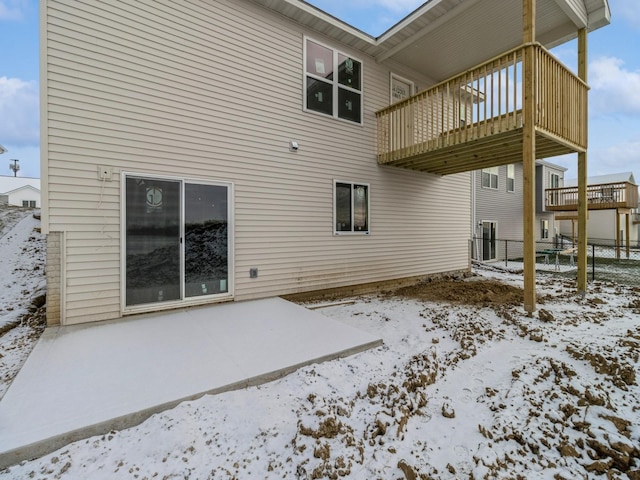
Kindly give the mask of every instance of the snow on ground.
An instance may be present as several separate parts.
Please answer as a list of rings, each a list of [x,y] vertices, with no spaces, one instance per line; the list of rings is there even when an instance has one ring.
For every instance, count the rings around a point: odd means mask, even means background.
[[[45,293],[44,264],[45,253],[44,236],[39,233],[40,221],[34,217],[35,210],[3,206],[0,209],[0,299],[0,399],[4,394],[11,381],[25,360],[44,327],[43,321],[44,309],[39,307],[43,306]]]
[[[519,275],[486,269],[477,276],[385,294],[358,296],[338,305],[317,309],[323,314],[383,337],[385,345],[350,357],[305,367],[288,376],[261,386],[201,398],[156,415],[136,427],[76,442],[46,456],[0,471],[0,479],[246,479],[468,479],[472,478],[573,479],[593,478],[640,479],[640,296],[640,290],[611,284],[593,284],[584,300],[576,296],[572,281],[538,276],[539,309],[533,318],[527,317],[517,296],[523,283]]]

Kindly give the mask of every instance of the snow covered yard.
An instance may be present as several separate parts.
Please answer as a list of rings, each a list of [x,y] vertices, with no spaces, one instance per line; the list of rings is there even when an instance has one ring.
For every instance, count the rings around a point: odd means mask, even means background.
[[[34,210],[3,206],[0,210],[0,278],[2,282],[0,290],[0,400],[44,329],[45,321],[44,314],[45,290],[44,269],[45,247],[44,236],[39,233],[40,221],[34,217]]]
[[[481,478],[566,479],[601,478],[640,479],[640,289],[601,284],[592,285],[585,300],[576,297],[573,282],[539,276],[539,309],[534,318],[527,317],[522,308],[521,278],[516,275],[484,270],[476,276],[426,284],[385,294],[352,297],[340,305],[317,309],[324,314],[383,337],[384,346],[350,357],[305,367],[284,378],[264,385],[199,399],[154,416],[136,427],[76,442],[49,455],[0,471],[0,479],[209,479],[281,478],[292,479],[454,479]],[[2,297],[2,313],[26,312],[34,292],[41,288],[42,273],[33,263],[31,272],[36,279]],[[15,326],[0,336],[1,363],[17,337],[25,345],[32,345],[36,336]],[[22,270],[5,268],[3,259],[4,284],[25,282]],[[13,367],[0,364],[3,379]],[[27,250],[25,254],[41,259],[39,251]],[[22,362],[30,348],[22,347]]]

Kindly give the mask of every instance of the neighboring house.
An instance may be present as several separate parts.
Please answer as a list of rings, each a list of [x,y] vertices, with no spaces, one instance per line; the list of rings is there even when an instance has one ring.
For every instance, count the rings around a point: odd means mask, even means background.
[[[633,223],[638,207],[638,189],[632,171],[612,174],[602,175],[589,177],[587,183],[587,191],[589,210],[587,226],[588,239],[590,243],[610,245],[614,244],[623,245],[638,245],[638,225]],[[571,238],[576,232],[575,217],[560,221],[560,230],[562,235]],[[577,190],[577,180],[571,179],[565,182],[565,188],[557,193],[560,195],[571,195],[565,191]]]
[[[47,235],[47,323],[72,324],[112,319],[142,312],[343,287],[363,288],[377,282],[414,282],[429,275],[468,270],[471,170],[522,161],[524,125],[533,132],[541,158],[587,149],[581,126],[585,124],[587,86],[545,50],[610,23],[607,0],[539,0],[537,22],[518,0],[429,1],[377,39],[299,0],[208,0],[181,2],[151,0],[84,2],[52,0],[41,3],[41,37],[43,230]],[[522,89],[505,90],[506,103],[493,102],[493,79],[507,75],[528,87],[562,81],[573,88],[559,99],[543,96],[555,88],[540,90],[540,115],[528,123],[522,119]],[[535,74],[520,65],[524,58],[541,63]],[[525,31],[542,44],[523,42]]]
[[[31,208],[40,208],[41,204],[40,179],[36,178],[7,176],[0,176],[0,204],[10,205]]]
[[[632,215],[632,223],[634,230],[635,228],[635,233],[637,237],[637,246],[640,247],[640,202]]]
[[[516,251],[521,252],[524,233],[522,213],[523,209],[523,172],[522,163],[516,163],[473,171],[472,192],[473,211],[472,216],[473,258],[485,261],[505,259],[505,244],[498,240],[511,240],[512,253]],[[544,195],[545,189],[562,186],[566,168],[543,160],[537,160],[535,184],[536,185],[535,238],[540,244],[555,242],[559,231],[554,212],[545,210]]]

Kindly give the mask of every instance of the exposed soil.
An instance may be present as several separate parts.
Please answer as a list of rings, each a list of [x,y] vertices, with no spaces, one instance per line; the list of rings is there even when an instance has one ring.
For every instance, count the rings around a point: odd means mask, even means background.
[[[494,280],[472,277],[465,279],[441,279],[423,282],[415,285],[401,288],[394,292],[393,295],[428,301],[441,301],[478,306],[503,305],[521,305],[523,301],[523,289]]]

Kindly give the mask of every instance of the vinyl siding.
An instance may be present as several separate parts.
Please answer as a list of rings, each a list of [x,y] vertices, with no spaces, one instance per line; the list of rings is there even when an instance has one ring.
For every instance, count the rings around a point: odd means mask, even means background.
[[[522,218],[523,206],[523,193],[522,164],[514,164],[514,175],[515,179],[514,192],[507,192],[507,165],[498,167],[498,189],[493,189],[482,187],[482,170],[474,171],[474,176],[476,195],[476,222],[489,221],[497,222],[497,238],[505,240],[523,240],[523,222]],[[482,229],[475,225],[474,232],[479,238],[482,234]]]
[[[587,225],[588,239],[588,243],[608,245],[615,245],[616,241],[616,210],[589,210],[589,216]],[[639,228],[630,219],[629,240],[631,246],[638,246],[638,232]],[[559,222],[560,226],[560,232],[567,237],[571,237],[572,231],[572,225],[570,220],[564,220]],[[626,220],[624,214],[620,214],[621,244],[626,244]],[[574,232],[577,236],[577,224]]]
[[[523,209],[523,168],[522,163],[514,164],[515,187],[513,192],[507,192],[507,166],[499,166],[498,189],[482,188],[482,170],[474,171],[474,177],[476,196],[475,203],[476,207],[475,218],[476,223],[473,227],[474,236],[482,238],[482,227],[477,225],[484,221],[497,222],[497,240],[513,240],[519,242],[524,240]],[[536,240],[545,243],[554,241],[554,235],[559,232],[559,223],[555,221],[554,212],[544,212],[544,189],[548,188],[549,176],[550,172],[559,174],[562,184],[563,171],[554,169],[547,165],[536,165],[536,185],[535,189],[536,207],[534,230]],[[549,220],[549,239],[541,239],[541,220]],[[504,259],[504,244],[500,241],[497,246],[497,259]],[[518,243],[514,243],[511,248],[512,252],[517,250]]]
[[[142,0],[136,2],[51,0],[46,5],[46,62],[47,156],[44,169],[48,190],[48,228],[53,232],[65,232],[65,323],[69,324],[120,317],[121,205],[121,172],[172,176],[234,183],[235,299],[240,300],[467,269],[470,214],[470,174],[441,177],[376,165],[375,111],[389,104],[389,70],[363,55],[246,1],[179,2]],[[304,34],[363,61],[363,126],[303,111],[303,39]],[[370,235],[333,236],[333,183],[336,179],[370,184]],[[98,165],[112,167],[112,181],[98,181]],[[288,151],[289,140],[297,140],[301,148],[295,153]],[[259,278],[249,279],[249,268],[259,268]]]
[[[545,191],[547,188],[551,188],[551,173],[555,174],[559,176],[559,185],[564,186],[564,171],[545,164],[545,165],[536,165],[536,213],[542,213],[546,212],[545,205]]]

